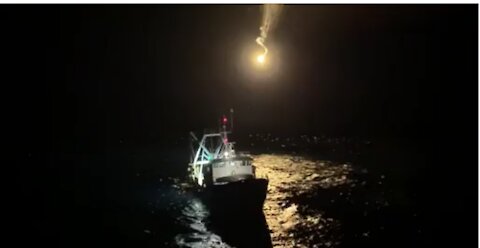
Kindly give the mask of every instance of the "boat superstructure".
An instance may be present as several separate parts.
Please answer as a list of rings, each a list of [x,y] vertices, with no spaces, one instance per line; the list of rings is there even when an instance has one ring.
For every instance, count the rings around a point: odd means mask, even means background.
[[[196,146],[195,150],[192,146],[192,153],[191,160],[189,164],[189,175],[193,182],[198,185],[204,187],[215,185],[220,185],[252,179],[255,179],[255,168],[253,164],[253,160],[247,153],[237,153],[234,148],[235,143],[228,140],[228,135],[234,127],[232,123],[231,130],[227,131],[228,118],[224,115],[221,119],[221,127],[219,131],[215,132],[210,132],[204,133],[201,139],[198,139],[193,132],[190,133],[193,142]],[[233,110],[231,110],[231,117],[233,117]]]

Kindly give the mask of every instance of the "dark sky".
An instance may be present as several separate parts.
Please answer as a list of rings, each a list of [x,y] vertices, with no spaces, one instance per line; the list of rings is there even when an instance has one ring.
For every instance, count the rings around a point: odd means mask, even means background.
[[[438,136],[437,127],[441,132],[455,131],[442,124],[447,119],[474,126],[476,113],[477,73],[477,5],[310,5],[286,6],[276,28],[270,35],[268,44],[276,50],[277,70],[265,75],[244,64],[245,50],[254,45],[261,19],[260,7],[251,5],[129,5],[39,5],[17,6],[1,6],[4,70],[9,77],[4,83],[14,87],[5,94],[15,96],[8,105],[13,113],[15,126],[20,128],[25,138],[38,134],[58,144],[68,141],[73,143],[100,146],[123,139],[145,142],[208,127],[216,127],[217,117],[231,107],[235,108],[238,129],[246,132],[255,131],[300,134],[305,133],[389,138],[394,137],[432,138]]]

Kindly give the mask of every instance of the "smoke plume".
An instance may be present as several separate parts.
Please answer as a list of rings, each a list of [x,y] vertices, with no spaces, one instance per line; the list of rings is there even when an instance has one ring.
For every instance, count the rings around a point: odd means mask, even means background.
[[[264,4],[262,9],[263,15],[262,20],[262,24],[260,28],[260,35],[256,40],[257,44],[259,44],[264,50],[263,56],[266,56],[268,52],[268,48],[266,47],[265,43],[268,37],[269,32],[273,29],[283,8],[283,5],[279,4]]]

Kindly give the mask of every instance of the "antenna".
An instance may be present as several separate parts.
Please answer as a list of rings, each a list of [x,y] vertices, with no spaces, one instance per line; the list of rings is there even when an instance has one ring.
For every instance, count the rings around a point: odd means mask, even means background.
[[[233,127],[234,127],[233,123],[234,121],[234,117],[233,119],[234,112],[233,108],[230,108],[230,122],[231,128],[230,128],[231,130],[229,131],[233,132]]]

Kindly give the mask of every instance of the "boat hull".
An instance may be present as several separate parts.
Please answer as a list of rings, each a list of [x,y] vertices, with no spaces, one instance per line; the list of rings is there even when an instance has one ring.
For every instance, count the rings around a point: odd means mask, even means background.
[[[223,185],[211,185],[205,189],[205,195],[212,210],[218,213],[243,212],[256,212],[261,213],[263,210],[263,205],[266,197],[268,185],[268,180],[262,178],[258,179],[250,179],[234,182],[230,182]]]

